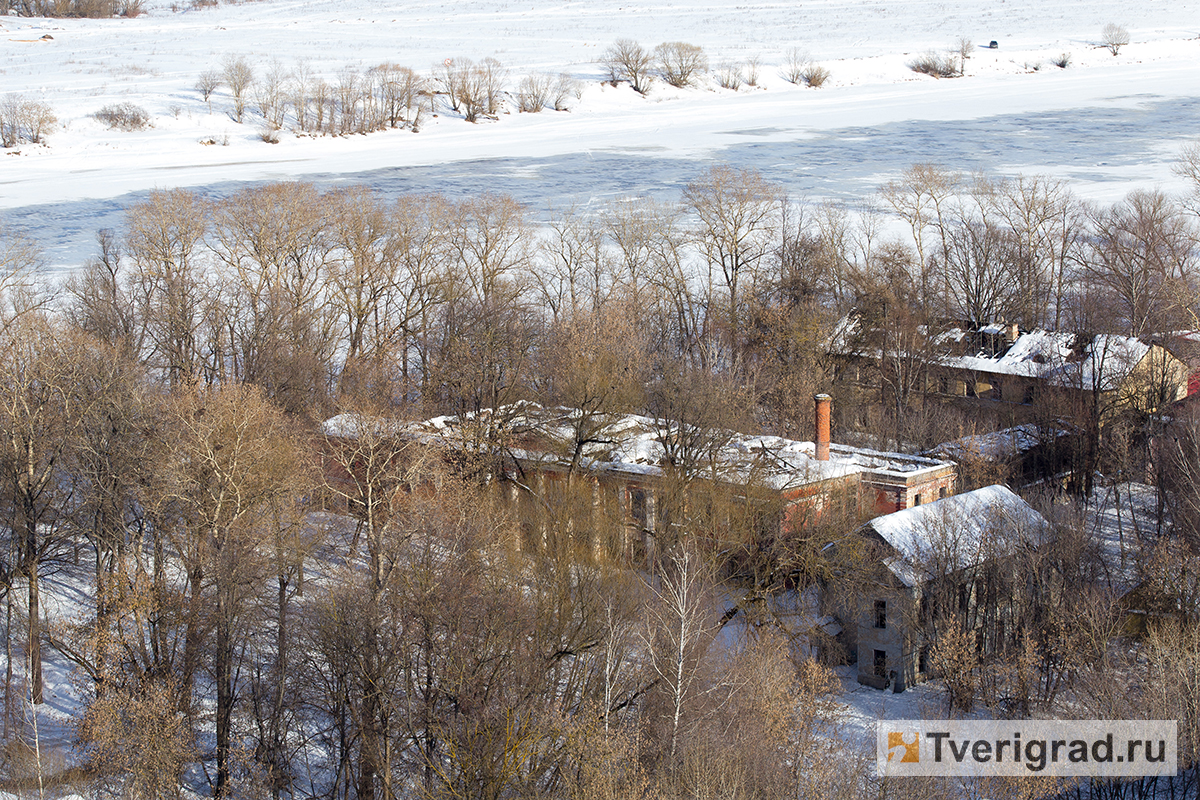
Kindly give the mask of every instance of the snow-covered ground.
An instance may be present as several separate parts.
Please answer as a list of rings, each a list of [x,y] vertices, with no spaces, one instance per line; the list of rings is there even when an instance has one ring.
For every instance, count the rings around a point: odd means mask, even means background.
[[[647,192],[668,196],[714,161],[758,168],[799,196],[860,199],[913,162],[935,161],[956,169],[1049,174],[1069,179],[1083,196],[1111,202],[1135,187],[1181,188],[1169,169],[1181,145],[1200,128],[1200,1],[1150,0],[1133,7],[1115,0],[1024,2],[910,0],[627,4],[623,1],[485,0],[447,3],[346,0],[332,6],[299,0],[273,0],[200,8],[166,0],[149,0],[149,13],[136,19],[86,20],[0,19],[0,91],[48,102],[61,122],[46,145],[0,151],[0,207],[10,223],[42,240],[52,265],[69,268],[91,254],[95,229],[118,226],[123,209],[153,188],[198,187],[220,196],[246,182],[304,178],[323,184],[368,183],[388,194],[434,190],[459,195],[486,190],[509,192],[535,209]],[[528,71],[569,72],[585,87],[569,113],[518,114],[513,103],[497,120],[471,125],[453,112],[427,118],[419,133],[397,131],[352,137],[300,138],[284,132],[279,144],[264,144],[253,112],[242,126],[232,121],[227,89],[214,96],[211,112],[193,87],[200,72],[219,67],[225,55],[244,55],[262,74],[274,60],[289,71],[300,63],[331,82],[347,66],[362,70],[389,61],[427,73],[446,58],[498,58],[511,72],[510,89]],[[657,82],[647,96],[601,84],[600,53],[621,36],[649,45],[679,40],[704,46],[711,64],[760,60],[758,88],[720,89],[713,80],[682,91]],[[978,45],[962,79],[938,80],[911,72],[906,62],[930,49],[944,51],[962,36]],[[130,133],[109,130],[88,115],[114,102],[136,102],[154,116],[151,130]],[[793,86],[779,72],[791,47],[807,51],[833,75],[821,90]],[[1133,41],[1115,57],[1097,45],[1108,22],[1126,25]],[[1064,52],[1072,57],[1066,70],[1050,62]]]

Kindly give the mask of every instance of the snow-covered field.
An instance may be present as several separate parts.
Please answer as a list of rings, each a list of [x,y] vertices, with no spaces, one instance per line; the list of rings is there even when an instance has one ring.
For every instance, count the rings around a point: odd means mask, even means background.
[[[95,229],[120,225],[122,210],[150,189],[186,186],[222,194],[246,182],[301,178],[324,184],[367,183],[388,194],[433,190],[458,195],[486,190],[509,192],[535,209],[647,192],[669,196],[711,162],[757,167],[797,196],[858,200],[910,164],[930,160],[958,169],[1050,174],[1067,179],[1086,197],[1112,202],[1134,187],[1181,188],[1169,167],[1180,146],[1200,128],[1200,1],[1150,0],[1133,6],[1114,0],[963,0],[832,0],[625,4],[624,0],[420,2],[270,0],[197,9],[182,1],[150,0],[147,14],[135,19],[89,20],[0,19],[0,91],[48,102],[60,121],[47,144],[0,151],[0,214],[44,243],[50,265],[68,269],[91,254]],[[215,94],[211,111],[193,87],[200,72],[219,68],[225,55],[243,55],[262,73],[276,60],[288,71],[301,63],[333,83],[347,66],[362,70],[389,61],[427,73],[447,58],[495,58],[511,71],[510,88],[528,71],[568,72],[585,87],[570,112],[506,113],[474,125],[445,110],[415,133],[399,131],[345,137],[299,138],[284,131],[279,144],[264,144],[254,112],[240,125],[231,120],[228,90]],[[621,36],[647,45],[679,40],[703,46],[712,65],[759,59],[759,87],[723,90],[711,79],[683,91],[657,82],[647,96],[601,84],[600,54]],[[978,46],[961,79],[938,80],[911,72],[906,62],[931,49],[943,52],[963,36]],[[832,78],[821,90],[789,85],[779,71],[791,47],[801,48],[830,70]],[[142,132],[111,131],[89,116],[104,105],[131,101],[151,112],[154,127]],[[1125,25],[1133,41],[1115,57],[1097,45],[1106,22]],[[1072,57],[1066,70],[1051,63],[1064,52]]]

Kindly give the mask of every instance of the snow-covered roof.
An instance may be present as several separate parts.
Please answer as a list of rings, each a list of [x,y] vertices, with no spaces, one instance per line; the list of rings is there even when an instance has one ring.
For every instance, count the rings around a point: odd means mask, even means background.
[[[990,343],[980,343],[978,334],[995,337],[1006,329],[996,322],[971,331],[955,327],[936,333],[926,333],[933,363],[946,368],[997,375],[1008,375],[1045,380],[1057,385],[1087,390],[1098,387],[1105,391],[1117,389],[1150,350],[1150,345],[1136,338],[1110,334],[1098,334],[1081,346],[1080,337],[1073,333],[1061,331],[1034,330],[1019,335],[1008,347],[991,352]],[[861,331],[859,319],[851,314],[840,320],[829,340],[830,350],[848,354],[854,351],[854,341]]]
[[[1056,437],[1065,435],[1066,431],[1062,429],[1044,430],[1035,424],[1029,423],[993,432],[962,437],[954,440],[941,443],[929,451],[935,457],[959,460],[969,457],[980,458],[989,461],[1002,461],[1014,458],[1033,449],[1041,444],[1045,435]]]
[[[895,552],[885,563],[895,576],[907,585],[915,585],[930,576],[930,567],[955,570],[981,563],[995,556],[1011,553],[1021,544],[1036,544],[1043,540],[1049,528],[1045,518],[1009,489],[1000,485],[993,485],[878,517],[867,523]]]
[[[949,462],[932,458],[832,444],[828,461],[816,459],[814,442],[745,434],[728,430],[680,429],[677,424],[633,414],[614,414],[585,418],[578,409],[543,407],[535,403],[524,403],[457,417],[437,417],[423,422],[388,423],[397,435],[460,447],[469,446],[478,425],[502,424],[510,434],[507,452],[525,462],[551,467],[569,464],[577,427],[586,424],[590,434],[581,451],[581,466],[590,471],[634,475],[663,475],[668,452],[663,442],[671,436],[682,435],[702,442],[702,470],[725,482],[744,484],[753,483],[784,492],[825,481],[867,474],[903,481],[927,471],[933,472],[952,466]],[[350,414],[329,419],[323,427],[329,436],[354,436],[366,423]]]

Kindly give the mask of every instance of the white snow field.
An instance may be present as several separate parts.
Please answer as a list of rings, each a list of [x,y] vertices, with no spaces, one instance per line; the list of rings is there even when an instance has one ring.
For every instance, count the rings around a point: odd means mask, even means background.
[[[798,196],[859,200],[912,163],[932,161],[957,169],[1049,174],[1067,179],[1086,197],[1112,202],[1134,187],[1182,188],[1169,169],[1181,146],[1200,126],[1200,1],[1151,0],[1141,3],[1065,0],[830,0],[625,4],[624,0],[415,2],[273,0],[207,7],[148,0],[148,13],[135,19],[73,20],[0,17],[0,96],[10,93],[49,103],[60,121],[46,144],[0,150],[0,214],[42,241],[51,265],[68,269],[92,253],[95,229],[120,225],[121,211],[153,188],[198,187],[219,195],[247,182],[302,178],[322,183],[366,183],[386,193],[435,190],[457,195],[487,190],[509,192],[536,209],[639,193],[672,193],[712,162],[758,168]],[[227,89],[217,92],[210,110],[193,87],[200,72],[218,68],[228,54],[245,56],[261,75],[276,60],[288,70],[300,63],[333,83],[342,70],[393,62],[426,73],[447,58],[496,58],[511,71],[510,90],[528,71],[567,72],[584,83],[569,112],[517,113],[514,101],[496,119],[470,124],[444,107],[417,132],[395,131],[345,137],[296,137],[285,128],[277,145],[262,142],[256,112],[235,124]],[[720,89],[710,75],[699,87],[679,90],[657,81],[647,96],[601,83],[600,54],[621,36],[651,47],[663,41],[686,41],[704,47],[711,64],[760,60],[758,88]],[[939,80],[911,72],[906,62],[930,49],[944,52],[963,37],[977,45],[962,78]],[[109,130],[89,115],[117,101],[137,103],[153,115],[153,128],[138,133]],[[820,90],[791,85],[779,69],[795,46],[831,70],[831,81]],[[1125,25],[1132,41],[1115,56],[1099,45],[1104,24]],[[1065,70],[1050,61],[1065,53],[1072,59]]]

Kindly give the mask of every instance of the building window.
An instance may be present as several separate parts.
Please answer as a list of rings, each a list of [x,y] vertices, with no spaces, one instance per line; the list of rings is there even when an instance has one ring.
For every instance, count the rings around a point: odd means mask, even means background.
[[[1022,402],[1022,404],[1029,405],[1033,403],[1035,395],[1035,388],[1032,384],[1025,387]]]
[[[887,654],[885,650],[873,650],[873,669],[875,676],[882,678],[887,678]]]
[[[887,629],[886,620],[887,616],[886,601],[882,600],[877,600],[874,605],[874,627],[878,629]]]
[[[636,488],[629,489],[630,513],[631,522],[644,531],[647,527],[647,507],[646,494],[644,490]]]
[[[947,487],[943,486],[939,488],[939,499],[944,499],[947,495]]]
[[[913,506],[920,506],[922,502],[922,496],[920,492],[916,493],[915,492]]]

